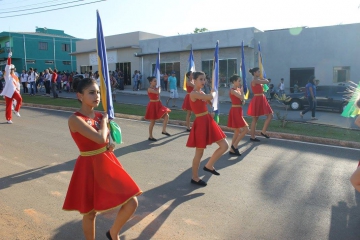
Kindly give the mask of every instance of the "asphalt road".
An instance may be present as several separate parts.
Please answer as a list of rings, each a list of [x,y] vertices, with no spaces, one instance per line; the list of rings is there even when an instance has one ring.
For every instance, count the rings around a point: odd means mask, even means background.
[[[169,126],[168,131],[173,135],[169,137],[161,135],[161,125],[155,125],[154,136],[160,140],[155,143],[147,141],[148,122],[116,119],[122,129],[124,143],[116,147],[115,154],[145,193],[139,197],[139,207],[134,216],[125,226],[121,234],[121,240],[138,239],[142,240],[153,239],[222,239],[226,240],[239,239],[360,239],[360,195],[355,192],[349,181],[349,177],[356,168],[359,157],[359,150],[273,139],[264,139],[259,143],[252,143],[247,136],[240,144],[243,155],[237,158],[224,154],[215,166],[221,175],[216,177],[200,169],[201,177],[209,183],[206,188],[199,188],[190,184],[191,166],[194,149],[185,148],[188,133],[183,128],[176,126]],[[81,228],[81,215],[75,212],[66,212],[61,210],[64,199],[78,152],[67,127],[67,119],[71,113],[67,112],[39,109],[34,109],[24,107],[21,111],[21,118],[13,118],[14,124],[0,124],[0,215],[0,240],[17,239],[84,239]],[[105,239],[105,233],[111,225],[116,212],[113,211],[97,216],[96,239]],[[213,145],[205,150],[201,168],[217,146]],[[0,117],[4,116],[4,106],[0,104]],[[232,135],[227,133],[229,142]]]

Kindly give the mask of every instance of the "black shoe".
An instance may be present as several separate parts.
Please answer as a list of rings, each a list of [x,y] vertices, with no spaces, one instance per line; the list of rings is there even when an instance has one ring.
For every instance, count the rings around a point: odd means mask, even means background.
[[[156,141],[158,140],[154,138],[150,138],[149,136],[148,140],[151,141]]]
[[[110,240],[112,240],[112,238],[110,234],[110,230],[106,232],[106,237]]]
[[[206,182],[201,180],[201,178],[197,183],[195,180],[191,179],[191,183],[194,184],[201,186],[207,186],[207,183]]]
[[[172,136],[170,134],[166,132],[162,132],[162,134],[168,136]]]
[[[190,129],[186,129],[187,132],[190,132],[192,130]]]
[[[271,137],[269,136],[268,135],[261,132],[261,135],[264,136],[264,137],[269,139]]]
[[[256,138],[250,138],[250,141],[259,142],[261,141],[259,139],[255,137]]]
[[[229,154],[232,155],[241,156],[241,153],[239,152],[233,152],[229,151]]]
[[[204,165],[203,170],[211,173],[215,175],[220,175],[220,173],[218,173],[215,169],[211,170],[207,168],[206,168]]]

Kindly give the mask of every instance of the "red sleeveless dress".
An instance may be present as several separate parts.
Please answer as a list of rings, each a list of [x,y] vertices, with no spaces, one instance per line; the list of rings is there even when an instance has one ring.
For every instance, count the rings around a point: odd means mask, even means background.
[[[122,205],[135,196],[140,195],[142,192],[136,183],[124,169],[114,154],[114,153],[106,150],[101,151],[97,154],[88,152],[106,147],[107,143],[101,144],[96,143],[77,132],[74,133],[70,131],[71,135],[82,154],[77,159],[68,189],[63,207],[63,210],[74,210],[78,211],[82,214],[87,214],[93,210],[96,212],[102,212]],[[98,131],[102,117],[102,113],[96,113],[95,119],[91,119],[77,112],[74,114],[84,119],[90,125]],[[82,156],[86,151],[88,156]]]
[[[191,111],[190,100],[190,93],[193,91],[194,87],[186,85],[187,91],[187,93],[184,99],[184,101],[182,107],[183,110],[188,111],[188,110]]]
[[[190,104],[192,110],[196,116],[196,118],[193,123],[188,139],[186,146],[189,147],[201,148],[204,149],[207,145],[211,145],[212,143],[217,142],[225,138],[226,136],[218,125],[207,111],[206,101],[201,100],[197,99],[194,103],[190,98]]]
[[[241,128],[247,126],[249,126],[243,117],[242,101],[239,98],[232,94],[230,89],[229,95],[232,103],[232,106],[229,112],[228,118],[228,122],[227,126],[230,128]],[[233,90],[235,90],[235,91],[240,93],[240,92],[239,88]]]
[[[262,84],[255,84],[255,86],[254,87],[251,83],[251,87],[254,95],[252,99],[249,104],[247,113],[249,116],[256,117],[266,115],[274,113],[273,112],[264,94],[263,93],[263,88]]]
[[[172,111],[168,108],[162,105],[162,104],[159,98],[159,94],[152,93],[148,92],[148,96],[150,100],[150,101],[147,106],[146,113],[144,118],[148,120],[156,120],[160,119],[167,113],[171,112]]]

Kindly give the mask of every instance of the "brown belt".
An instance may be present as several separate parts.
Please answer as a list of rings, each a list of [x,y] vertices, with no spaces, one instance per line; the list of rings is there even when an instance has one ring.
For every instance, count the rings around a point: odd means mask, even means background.
[[[208,111],[205,112],[197,114],[195,114],[196,117],[200,117],[205,115],[208,114]]]
[[[242,105],[232,105],[232,107],[242,107]]]
[[[264,94],[262,93],[260,94],[254,94],[254,96],[262,96]]]
[[[150,102],[156,102],[161,101],[159,99],[157,100],[150,100]]]

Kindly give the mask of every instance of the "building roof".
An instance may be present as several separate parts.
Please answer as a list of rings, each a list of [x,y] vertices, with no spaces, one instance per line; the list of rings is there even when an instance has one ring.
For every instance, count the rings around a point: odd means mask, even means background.
[[[113,50],[117,49],[132,48],[137,49],[141,47],[138,45],[130,45],[128,46],[117,46],[107,47],[106,50]],[[70,53],[70,55],[75,55],[79,54],[88,53],[97,52],[97,51],[95,48],[90,50],[84,51],[79,51]]]

